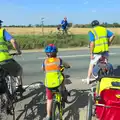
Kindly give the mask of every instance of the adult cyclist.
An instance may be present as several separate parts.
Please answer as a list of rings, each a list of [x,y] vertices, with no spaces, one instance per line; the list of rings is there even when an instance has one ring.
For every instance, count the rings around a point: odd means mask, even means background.
[[[88,75],[86,79],[84,79],[82,80],[87,82],[88,85],[90,83],[90,79],[92,74],[93,68],[93,67],[101,57],[101,56],[105,56],[107,59],[109,55],[109,46],[112,42],[115,36],[110,30],[108,30],[104,27],[100,26],[100,25],[99,21],[95,20],[91,22],[91,24],[93,28],[90,30],[88,34],[90,39],[90,59],[91,59],[88,71]]]
[[[67,33],[67,29],[68,25],[67,17],[64,17],[64,20],[62,20],[61,25],[61,27],[63,31],[63,33]]]
[[[0,21],[0,66],[6,70],[7,70],[7,71],[11,76],[18,77],[18,85],[19,83],[18,87],[17,92],[23,92],[25,91],[22,86],[22,72],[23,72],[22,68],[12,57],[9,53],[8,49],[7,42],[10,42],[14,48],[15,49],[16,49],[18,54],[20,55],[21,53],[20,49],[17,43],[9,33],[3,28],[2,29],[2,25],[3,21],[1,19]]]

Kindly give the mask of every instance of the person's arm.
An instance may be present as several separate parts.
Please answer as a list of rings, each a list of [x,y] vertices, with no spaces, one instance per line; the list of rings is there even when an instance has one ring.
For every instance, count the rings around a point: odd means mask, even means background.
[[[19,47],[17,42],[12,38],[10,41],[12,45],[14,48],[15,49],[17,50],[18,54],[21,54],[21,51]]]
[[[61,25],[64,25],[64,20],[62,20]]]
[[[60,66],[62,66],[62,65],[66,68],[70,68],[70,65],[66,62],[61,59],[60,60]]]
[[[93,40],[92,42],[91,40],[90,45],[90,55],[92,55],[93,54],[94,46],[95,45]]]
[[[109,42],[108,40],[109,44],[110,46],[113,41],[115,37],[115,35],[113,34],[114,33],[109,30],[107,30],[107,36],[109,40]]]
[[[94,40],[95,42],[94,34],[91,32],[89,32],[88,35],[89,35],[90,47],[90,58],[93,59],[93,52],[95,45]]]
[[[5,30],[4,31],[4,39],[12,44],[13,48],[17,50],[18,54],[21,54],[21,51],[17,43],[9,33]]]
[[[45,65],[43,61],[42,66],[42,70],[45,71]]]

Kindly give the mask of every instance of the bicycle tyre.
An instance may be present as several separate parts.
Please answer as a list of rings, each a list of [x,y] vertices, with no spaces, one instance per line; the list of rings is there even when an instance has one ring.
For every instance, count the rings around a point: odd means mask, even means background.
[[[6,90],[7,89],[6,93],[7,97],[7,112],[12,116],[13,120],[15,120],[15,111],[16,97],[17,97],[15,93],[15,86],[13,85],[14,79],[13,77],[9,76],[7,79],[10,81],[9,86],[10,84],[9,88],[10,86],[11,92],[7,86]],[[9,112],[9,110],[10,110],[10,111]]]
[[[0,120],[8,120],[7,109],[6,99],[6,95],[5,94],[1,94],[3,95],[0,95]]]
[[[62,117],[61,115],[60,117],[60,103],[59,103],[55,101],[54,103],[53,101],[52,112],[52,120],[62,120],[61,116]],[[56,114],[56,110],[58,109],[58,113],[59,112],[57,116]],[[56,119],[56,117],[57,117],[57,118]]]
[[[92,94],[89,94],[88,99],[87,114],[87,120],[92,120],[92,116],[93,108],[93,103]]]

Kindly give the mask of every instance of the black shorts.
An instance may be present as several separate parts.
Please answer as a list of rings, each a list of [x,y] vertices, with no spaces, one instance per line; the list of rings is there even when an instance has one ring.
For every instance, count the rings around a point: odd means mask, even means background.
[[[23,69],[22,68],[20,65],[20,64],[17,63],[14,59],[10,59],[10,60],[2,62],[0,62],[0,66],[5,70],[9,73],[7,74],[11,74],[10,75],[15,77],[20,76],[22,76]]]

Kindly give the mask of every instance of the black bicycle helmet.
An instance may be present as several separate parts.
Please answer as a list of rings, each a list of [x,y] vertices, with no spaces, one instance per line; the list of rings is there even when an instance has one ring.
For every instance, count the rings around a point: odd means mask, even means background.
[[[91,21],[93,22],[91,23],[92,27],[99,25],[99,21],[97,20],[93,20],[95,21]]]
[[[3,21],[1,19],[0,21],[0,25],[2,25]]]

